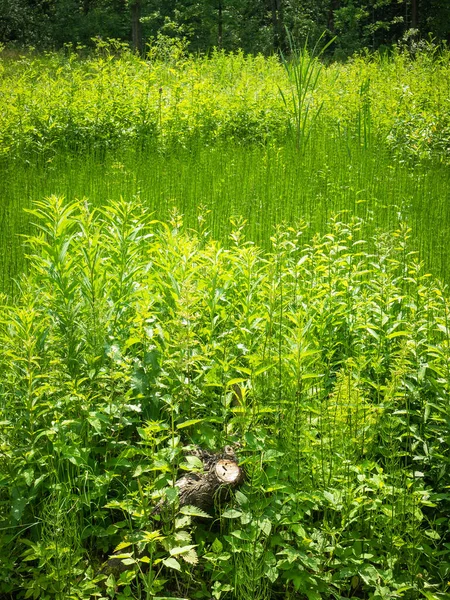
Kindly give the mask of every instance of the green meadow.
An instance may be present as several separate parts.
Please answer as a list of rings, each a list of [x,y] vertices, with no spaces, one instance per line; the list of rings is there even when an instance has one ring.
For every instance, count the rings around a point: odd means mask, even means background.
[[[447,287],[450,276],[450,53],[430,45],[412,57],[399,50],[328,64],[301,49],[287,59],[216,52],[207,57],[188,57],[177,44],[153,47],[144,60],[117,43],[99,45],[89,57],[71,48],[62,53],[0,55],[0,595],[1,599],[199,599],[446,599],[450,593],[450,416],[450,306]],[[233,444],[246,479],[222,504],[218,499],[206,513],[195,506],[180,506],[175,480],[188,472],[202,473],[195,448],[216,452]],[[107,560],[113,553],[121,568],[109,569]]]
[[[118,45],[99,44],[96,55],[82,59],[72,50],[65,54],[25,55],[0,61],[0,154],[2,162],[1,195],[1,287],[9,293],[14,289],[13,279],[24,269],[23,248],[18,235],[30,232],[30,220],[22,209],[53,193],[70,199],[87,197],[93,204],[139,195],[145,204],[163,218],[175,206],[184,214],[187,225],[194,226],[196,210],[201,206],[210,210],[214,235],[226,239],[230,216],[241,215],[247,218],[253,241],[266,245],[273,224],[303,217],[321,231],[332,211],[347,209],[372,220],[374,227],[394,227],[399,220],[411,223],[421,257],[437,276],[447,278],[448,198],[448,154],[450,130],[448,110],[449,54],[432,48],[412,60],[403,53],[355,58],[346,63],[325,66],[298,51],[297,60],[283,66],[278,59],[216,53],[208,58],[187,58],[178,46],[155,47],[143,61]]]
[[[373,230],[395,228],[399,222],[407,223],[414,230],[415,246],[426,265],[435,275],[446,280],[450,275],[450,218],[449,171],[447,165],[435,164],[418,165],[413,169],[397,161],[382,147],[361,148],[358,142],[335,137],[325,126],[316,131],[303,155],[293,144],[271,146],[222,144],[211,147],[198,146],[173,152],[151,153],[136,148],[99,153],[90,151],[81,154],[56,156],[49,162],[40,161],[32,165],[10,164],[5,168],[0,187],[3,203],[1,208],[2,280],[3,290],[13,293],[17,277],[24,269],[24,246],[19,236],[31,232],[31,219],[24,209],[32,207],[32,201],[56,194],[69,200],[86,198],[94,205],[136,196],[159,218],[167,218],[174,207],[181,212],[188,227],[196,227],[198,214],[203,214],[215,238],[226,240],[231,228],[230,217],[245,217],[250,238],[267,249],[274,225],[304,219],[317,231],[325,232],[329,217],[337,211],[346,210],[369,221]]]

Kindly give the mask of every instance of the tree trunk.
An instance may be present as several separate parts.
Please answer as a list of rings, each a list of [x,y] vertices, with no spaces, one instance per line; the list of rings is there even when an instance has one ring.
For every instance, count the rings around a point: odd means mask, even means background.
[[[222,50],[223,42],[223,7],[222,0],[219,0],[218,7],[218,48]]]
[[[85,14],[86,16],[89,12],[90,8],[90,4],[91,4],[90,0],[83,0],[82,7],[84,16]]]
[[[418,25],[418,0],[411,0],[411,26],[413,29],[417,29]]]
[[[132,20],[132,44],[133,50],[139,52],[137,53],[142,54],[143,49],[142,36],[142,25],[140,20],[141,16],[142,6],[142,0],[135,0],[131,6]]]
[[[339,9],[340,7],[340,0],[331,0],[329,7],[328,16],[328,28],[331,33],[335,33],[335,11]]]
[[[284,48],[283,39],[284,39],[283,30],[283,20],[282,0],[271,0],[271,12],[272,20],[273,38],[273,42],[274,52]]]

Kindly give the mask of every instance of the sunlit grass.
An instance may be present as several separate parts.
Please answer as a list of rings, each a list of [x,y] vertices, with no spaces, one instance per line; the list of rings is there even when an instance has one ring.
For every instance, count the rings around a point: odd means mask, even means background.
[[[305,72],[308,76],[298,89],[295,78],[287,76],[299,71],[285,70],[277,57],[266,58],[216,52],[207,57],[188,57],[169,47],[162,61],[152,53],[144,60],[128,52],[103,43],[97,53],[83,59],[69,51],[65,54],[28,55],[16,60],[0,57],[0,156],[33,161],[37,155],[53,156],[60,150],[86,150],[92,148],[118,148],[124,145],[164,148],[185,147],[197,142],[208,145],[221,141],[240,143],[284,142],[287,132],[309,131],[319,111],[321,119],[359,137],[366,128],[362,120],[370,119],[371,130],[403,160],[431,159],[447,162],[450,127],[447,106],[449,101],[450,53],[431,47],[412,58],[405,52],[394,51],[391,56],[381,55],[356,57],[344,64],[335,63]],[[313,63],[303,48],[295,60],[305,68]]]
[[[448,424],[450,312],[445,283],[450,281],[450,177],[447,166],[448,119],[443,108],[448,94],[448,54],[356,58],[346,64],[323,67],[314,86],[293,90],[277,58],[216,55],[194,59],[168,52],[165,60],[141,60],[126,52],[115,57],[107,47],[83,62],[72,53],[0,62],[1,85],[0,272],[0,406],[0,597],[9,598],[104,600],[186,598],[198,600],[340,599],[349,597],[446,600],[450,577]],[[195,509],[179,512],[174,484],[195,444],[214,451],[234,442],[247,478],[242,488],[207,519],[195,521]],[[128,569],[108,575],[101,564],[117,547]],[[162,498],[168,514],[159,519],[151,510]],[[300,65],[315,65],[305,53]],[[304,106],[315,118],[305,120]]]
[[[449,173],[445,167],[417,167],[414,171],[392,160],[388,152],[378,145],[367,149],[361,148],[357,141],[331,135],[325,130],[317,129],[304,154],[299,154],[295,147],[224,146],[209,148],[201,147],[173,153],[139,152],[130,150],[103,154],[59,155],[50,162],[40,162],[32,167],[13,163],[6,169],[0,183],[2,202],[0,209],[1,273],[3,290],[12,290],[12,281],[24,267],[22,244],[18,234],[29,232],[29,216],[22,210],[33,201],[55,193],[65,196],[69,200],[86,197],[95,204],[138,195],[143,203],[160,218],[166,218],[173,207],[177,207],[188,226],[196,226],[198,212],[210,211],[207,217],[208,225],[216,237],[226,240],[230,227],[229,216],[240,215],[247,219],[250,238],[266,247],[274,225],[283,221],[290,223],[302,217],[317,231],[324,231],[324,225],[332,211],[347,209],[369,221],[372,229],[392,227],[402,219],[411,225],[418,249],[428,268],[446,280],[449,276],[450,255],[447,240],[450,235]]]
[[[266,246],[273,223],[303,217],[320,231],[332,210],[351,209],[355,214],[371,218],[374,228],[394,225],[399,218],[410,222],[421,254],[432,272],[447,279],[449,183],[446,168],[450,136],[447,106],[449,98],[449,53],[430,48],[413,59],[397,51],[391,56],[356,57],[345,64],[317,65],[303,48],[296,60],[298,65],[317,67],[297,90],[293,79],[278,59],[216,53],[208,57],[187,57],[176,46],[166,48],[163,61],[153,51],[144,61],[115,45],[101,44],[96,54],[82,59],[74,52],[0,59],[0,150],[2,162],[0,222],[1,242],[0,289],[11,291],[11,280],[23,269],[23,253],[17,235],[28,231],[28,219],[22,209],[35,200],[57,192],[69,199],[87,197],[94,203],[138,194],[150,209],[164,216],[176,205],[189,225],[195,224],[199,205],[211,211],[210,222],[214,235],[226,239],[230,214],[244,215],[254,240]],[[308,143],[297,153],[299,127]]]

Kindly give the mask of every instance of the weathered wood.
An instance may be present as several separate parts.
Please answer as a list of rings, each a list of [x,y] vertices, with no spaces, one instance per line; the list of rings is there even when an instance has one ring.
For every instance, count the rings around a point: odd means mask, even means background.
[[[235,461],[228,459],[218,459],[205,473],[201,475],[193,474],[187,475],[178,480],[175,484],[179,492],[179,506],[192,505],[206,511],[213,506],[215,502],[223,500],[231,488],[238,486],[243,480],[243,472]]]
[[[223,501],[231,489],[236,487],[242,483],[244,478],[242,470],[238,464],[236,455],[232,446],[226,446],[223,452],[214,454],[204,450],[198,449],[192,453],[202,460],[204,470],[203,474],[195,473],[189,473],[176,481],[175,485],[178,490],[180,506],[191,505],[206,511],[213,506],[216,501]],[[152,514],[159,513],[164,505],[161,501],[154,509]]]
[[[190,454],[199,457],[203,464],[203,473],[188,473],[176,481],[175,486],[178,490],[179,506],[194,506],[204,511],[210,510],[215,504],[225,501],[229,495],[231,489],[238,487],[244,481],[244,474],[238,463],[233,447],[227,445],[222,453],[212,453],[198,448]],[[134,567],[124,564],[121,559],[111,555],[102,568],[102,574],[119,576],[121,572],[128,570]],[[162,512],[166,502],[161,500],[155,507],[151,514],[155,515]],[[136,558],[141,558],[145,555],[145,551],[135,554]]]

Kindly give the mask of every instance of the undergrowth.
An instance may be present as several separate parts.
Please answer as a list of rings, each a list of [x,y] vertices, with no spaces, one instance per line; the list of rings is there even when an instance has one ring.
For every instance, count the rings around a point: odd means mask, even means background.
[[[449,53],[430,44],[412,58],[406,51],[397,49],[389,56],[376,54],[355,57],[344,64],[322,65],[308,54],[307,47],[294,51],[285,68],[277,57],[245,56],[242,52],[227,54],[217,51],[206,57],[186,55],[175,41],[165,47],[151,47],[145,59],[141,59],[119,43],[98,41],[97,51],[86,58],[78,49],[68,48],[64,53],[24,54],[15,59],[0,56],[0,158],[32,162],[43,154],[49,161],[61,150],[76,152],[92,149],[119,148],[127,144],[134,147],[164,150],[195,145],[212,145],[219,141],[242,143],[281,143],[293,133],[297,143],[316,121],[335,127],[335,134],[345,139],[355,138],[365,145],[373,138],[388,146],[399,160],[410,162],[431,160],[449,163],[450,127],[447,107],[449,100]]]
[[[426,598],[430,600],[448,597],[450,571],[448,415],[450,348],[449,306],[445,289],[425,273],[409,246],[407,226],[366,239],[365,223],[345,212],[330,219],[326,234],[309,237],[305,223],[274,229],[269,251],[263,251],[245,237],[245,221],[234,217],[227,247],[208,234],[207,215],[200,215],[197,231],[187,230],[176,211],[169,222],[156,221],[139,202],[117,202],[101,209],[55,197],[36,203],[31,214],[41,232],[28,239],[30,269],[13,306],[3,297],[0,328],[0,539],[1,556],[0,589],[1,598],[240,598]],[[247,476],[244,484],[227,503],[205,516],[188,507],[179,509],[174,481],[180,472],[194,468],[192,444],[215,450],[234,443]],[[120,574],[106,573],[103,563],[116,547],[127,569]],[[151,511],[163,496],[167,509],[161,518]]]

